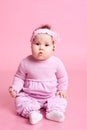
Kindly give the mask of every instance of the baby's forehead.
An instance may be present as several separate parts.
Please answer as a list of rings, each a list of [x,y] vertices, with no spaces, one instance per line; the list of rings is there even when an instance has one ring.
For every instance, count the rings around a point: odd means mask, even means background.
[[[52,41],[53,39],[49,34],[45,34],[39,33],[41,34],[36,35],[34,39],[36,40],[45,41]]]

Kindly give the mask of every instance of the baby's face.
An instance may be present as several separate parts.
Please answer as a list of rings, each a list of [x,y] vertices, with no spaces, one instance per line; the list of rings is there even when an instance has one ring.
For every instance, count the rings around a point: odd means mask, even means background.
[[[46,60],[47,59],[52,55],[53,51],[54,44],[53,43],[53,39],[50,35],[46,34],[39,34],[37,35],[36,35],[32,43],[31,47],[32,51],[32,55],[35,59],[40,60]]]

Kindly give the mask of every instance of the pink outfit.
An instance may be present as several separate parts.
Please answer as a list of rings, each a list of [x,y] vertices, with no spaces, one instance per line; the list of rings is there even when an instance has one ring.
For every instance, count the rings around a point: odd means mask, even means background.
[[[48,59],[43,61],[39,61],[35,60],[32,56],[27,56],[26,58],[22,60],[14,77],[13,83],[12,84],[13,88],[17,91],[16,101],[16,105],[17,113],[27,118],[28,118],[30,112],[33,111],[37,111],[41,108],[43,107],[47,110],[45,111],[48,112],[52,110],[56,110],[60,111],[65,112],[65,110],[67,103],[66,99],[60,97],[55,95],[56,91],[59,90],[67,90],[68,80],[66,71],[64,66],[60,59],[54,56],[52,56]]]

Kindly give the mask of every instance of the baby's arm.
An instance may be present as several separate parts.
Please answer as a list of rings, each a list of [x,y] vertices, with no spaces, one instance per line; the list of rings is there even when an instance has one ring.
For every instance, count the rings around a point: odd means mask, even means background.
[[[11,87],[9,87],[9,93],[10,93],[12,97],[16,97],[17,94],[23,89],[25,78],[26,77],[25,74],[24,68],[25,70],[24,66],[24,62],[21,62],[14,77],[13,80]]]
[[[59,63],[59,68],[58,66],[57,73],[56,74],[58,83],[56,95],[59,95],[60,97],[67,98],[67,92],[68,82],[68,78],[67,73],[65,67],[61,61]]]

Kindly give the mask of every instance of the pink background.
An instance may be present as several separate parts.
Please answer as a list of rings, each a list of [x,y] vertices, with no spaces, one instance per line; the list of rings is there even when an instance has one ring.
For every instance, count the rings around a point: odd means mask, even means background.
[[[77,65],[79,69],[83,69],[83,67],[86,67],[87,61],[87,50],[86,52],[87,44],[87,4],[86,0],[60,0],[62,1],[56,0],[6,0],[0,0],[0,61],[1,61],[0,65],[0,69],[3,70],[14,70],[14,69],[22,58],[29,54],[30,54],[30,46],[29,48],[30,43],[30,39],[32,31],[37,27],[42,24],[47,23],[52,25],[56,31],[60,33],[61,39],[60,43],[58,45],[56,53],[59,56],[67,63],[68,63],[70,69],[75,68],[77,69]]]
[[[44,125],[43,126],[44,123],[47,130],[49,128],[49,124],[52,125],[49,129],[55,129],[55,130],[59,128],[62,129],[66,128],[67,130],[74,129],[84,130],[87,129],[86,121],[87,115],[87,105],[86,101],[87,97],[86,94],[87,88],[87,79],[86,81],[87,73],[87,1],[85,0],[0,0],[0,62],[0,85],[1,89],[0,93],[1,97],[0,100],[1,104],[0,113],[1,113],[0,120],[0,125],[1,129],[6,129],[7,125],[8,126],[8,130],[12,129],[10,128],[22,130],[22,128],[30,129],[32,130],[32,127],[24,122],[24,119],[19,118],[18,116],[16,117],[15,111],[12,98],[9,95],[7,91],[8,87],[11,83],[14,74],[21,59],[28,55],[29,54],[31,54],[30,45],[30,39],[33,29],[34,29],[40,25],[46,23],[52,25],[53,28],[58,32],[59,32],[61,40],[58,44],[57,42],[55,54],[56,55],[62,59],[65,65],[69,75],[69,101],[69,106],[67,112],[67,117],[66,121],[62,125],[48,121],[44,119],[46,121],[42,121],[41,127],[37,125],[36,129],[41,129]],[[16,122],[19,122],[20,127],[19,128],[17,124],[16,126]],[[9,118],[8,123],[5,119],[7,115],[7,119]],[[25,126],[24,127],[22,126],[21,128],[21,124]],[[10,124],[10,121],[12,121],[12,124]],[[5,126],[2,124],[6,124]],[[56,127],[53,126],[56,125]]]

